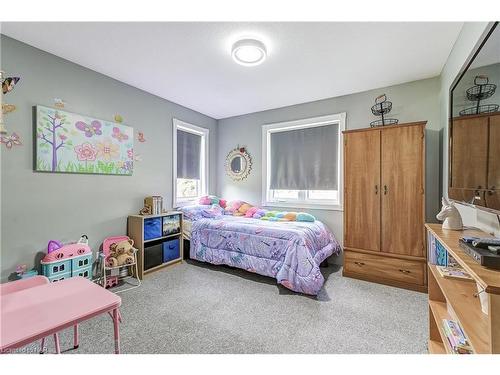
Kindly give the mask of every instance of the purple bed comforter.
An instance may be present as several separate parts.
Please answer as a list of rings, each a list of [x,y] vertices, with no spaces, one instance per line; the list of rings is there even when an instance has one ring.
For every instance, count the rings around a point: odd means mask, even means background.
[[[341,248],[331,232],[320,221],[310,222],[266,222],[257,219],[228,216],[219,219],[201,219],[193,222],[191,237],[190,257],[193,259],[214,264],[223,264],[247,270],[259,274],[276,278],[279,283],[294,291],[312,295],[317,295],[325,281],[318,265],[331,255],[340,253]]]

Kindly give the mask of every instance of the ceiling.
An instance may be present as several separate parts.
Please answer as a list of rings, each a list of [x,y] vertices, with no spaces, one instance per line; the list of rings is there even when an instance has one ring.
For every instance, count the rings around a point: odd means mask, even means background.
[[[161,97],[193,109],[217,119],[348,94],[439,75],[463,23],[358,23],[354,22],[308,23],[287,22],[253,23],[230,22],[100,23],[14,23],[2,23],[2,33],[36,47]],[[246,36],[259,37],[268,47],[268,58],[262,65],[251,67],[236,65],[229,54],[231,45],[236,39]]]

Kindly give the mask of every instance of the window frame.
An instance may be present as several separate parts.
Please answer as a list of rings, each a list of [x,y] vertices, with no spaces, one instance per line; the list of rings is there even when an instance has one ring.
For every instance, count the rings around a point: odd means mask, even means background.
[[[346,117],[346,112],[328,115],[297,120],[262,125],[262,206],[267,207],[302,208],[332,210],[343,211],[343,133],[345,129]],[[301,199],[301,195],[299,191],[299,199],[276,199],[272,197],[270,186],[270,139],[271,133],[316,127],[337,124],[339,126],[338,149],[338,200],[315,200],[307,199],[307,191],[303,190],[306,196]]]
[[[172,156],[173,163],[172,167],[173,185],[172,189],[173,193],[173,207],[179,207],[191,204],[198,201],[200,197],[207,195],[209,180],[209,129],[205,128],[174,118],[173,119],[173,133],[172,144],[173,158]],[[202,137],[201,144],[201,159],[200,164],[202,167],[200,179],[200,191],[199,196],[192,198],[177,198],[177,130],[188,132]]]

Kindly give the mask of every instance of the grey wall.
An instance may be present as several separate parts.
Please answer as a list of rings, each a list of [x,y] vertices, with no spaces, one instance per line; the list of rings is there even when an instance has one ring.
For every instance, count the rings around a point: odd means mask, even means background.
[[[427,131],[426,203],[428,220],[432,220],[439,207],[440,152],[439,145],[440,114],[439,99],[439,79],[437,78],[422,80],[345,96],[307,103],[219,120],[219,131],[217,165],[223,166],[227,153],[238,145],[246,145],[253,158],[253,168],[248,178],[240,182],[233,182],[225,173],[222,167],[218,169],[217,182],[219,195],[228,199],[242,199],[256,205],[261,205],[262,164],[261,129],[263,124],[300,119],[343,112],[347,112],[346,129],[369,128],[369,122],[377,118],[371,114],[370,108],[373,104],[375,97],[385,92],[393,103],[393,109],[389,116],[400,119],[400,123],[427,120]],[[308,210],[330,227],[338,239],[342,240],[342,211],[314,210]]]
[[[106,236],[126,234],[126,215],[137,213],[142,206],[144,195],[161,194],[170,208],[172,200],[172,117],[210,129],[210,192],[216,192],[216,177],[217,121],[209,117],[142,91],[2,35],[1,40],[1,66],[4,71],[21,76],[21,80],[14,90],[5,97],[5,102],[17,105],[17,110],[5,116],[7,127],[21,136],[24,145],[9,150],[1,146],[1,279],[5,280],[18,264],[34,265],[37,251],[45,251],[47,243],[51,238],[66,241],[77,240],[83,232],[89,236],[91,245],[95,250]],[[32,140],[32,106],[39,104],[53,106],[54,97],[66,100],[66,110],[104,119],[112,120],[115,114],[123,115],[125,124],[134,127],[134,132],[143,130],[147,143],[134,142],[135,152],[142,155],[142,161],[136,162],[133,177],[116,176],[34,173],[32,166],[33,153]]]
[[[469,22],[464,24],[444,67],[440,76],[440,86],[441,130],[443,141],[442,156],[442,184],[444,192],[447,196],[448,176],[448,121],[450,113],[449,104],[449,90],[455,78],[462,68],[476,46],[492,24],[487,22]],[[500,236],[500,227],[498,221],[497,216],[489,213],[464,206],[459,205],[460,211],[464,220],[464,224],[477,227]]]

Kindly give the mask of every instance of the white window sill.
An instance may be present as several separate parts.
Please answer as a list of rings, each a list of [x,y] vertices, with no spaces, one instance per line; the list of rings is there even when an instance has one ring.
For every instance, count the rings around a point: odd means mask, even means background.
[[[319,203],[301,202],[278,201],[267,201],[262,203],[262,207],[290,208],[311,209],[322,210],[339,211],[343,211],[343,206],[336,204]]]

